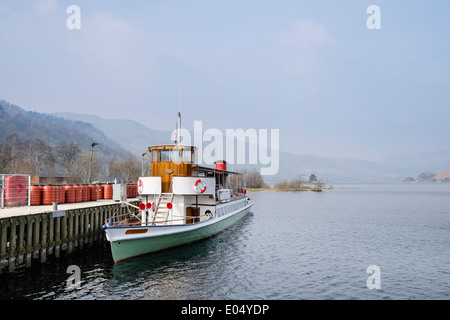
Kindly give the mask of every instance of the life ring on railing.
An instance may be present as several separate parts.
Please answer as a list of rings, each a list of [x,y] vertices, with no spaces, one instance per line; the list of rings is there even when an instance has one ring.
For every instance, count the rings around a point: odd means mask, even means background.
[[[207,186],[205,181],[201,179],[197,179],[194,184],[194,190],[198,193],[204,193],[206,190]]]
[[[138,192],[141,193],[143,192],[143,183],[141,179],[139,179],[138,182]]]

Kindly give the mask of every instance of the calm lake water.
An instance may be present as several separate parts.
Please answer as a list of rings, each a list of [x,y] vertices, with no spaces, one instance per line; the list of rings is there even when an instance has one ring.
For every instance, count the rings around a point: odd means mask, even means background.
[[[123,300],[148,299],[287,299],[450,299],[450,184],[374,184],[370,185],[337,185],[335,189],[322,192],[257,192],[249,194],[255,201],[251,214],[229,229],[216,236],[194,244],[129,260],[117,265],[113,264],[107,242],[58,260],[51,258],[44,266],[34,262],[30,270],[23,269],[13,275],[0,275],[0,299],[119,299]],[[70,264],[80,266],[82,283],[79,289],[68,289],[66,281],[70,275],[65,271]],[[372,265],[379,266],[380,289],[367,289],[367,268]]]

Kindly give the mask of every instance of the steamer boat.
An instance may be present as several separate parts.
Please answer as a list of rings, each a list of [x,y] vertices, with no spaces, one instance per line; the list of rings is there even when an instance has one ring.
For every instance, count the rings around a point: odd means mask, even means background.
[[[139,207],[127,202],[123,202],[127,207],[127,214],[114,213],[106,222],[103,228],[110,243],[113,259],[115,263],[137,256],[183,245],[215,235],[232,225],[248,214],[253,204],[252,200],[246,195],[246,191],[239,173],[227,170],[226,161],[217,161],[214,168],[205,167],[197,165],[197,148],[193,146],[169,145],[162,145],[149,147],[151,158],[151,176],[140,177],[138,181]]]

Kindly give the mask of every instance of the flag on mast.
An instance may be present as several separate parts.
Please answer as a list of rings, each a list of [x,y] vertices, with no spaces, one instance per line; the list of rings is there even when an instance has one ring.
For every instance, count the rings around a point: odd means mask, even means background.
[[[176,128],[174,136],[174,142],[176,146],[177,144],[177,140],[178,126],[178,122],[177,120],[176,127]]]
[[[179,142],[181,142],[181,85],[179,85],[179,105],[178,118],[177,120],[175,133],[174,138],[174,142],[176,146]],[[179,131],[180,129],[180,132],[177,131]]]
[[[182,113],[178,112],[178,117],[176,125],[176,128],[174,136],[174,142],[176,146],[181,140],[181,114]]]

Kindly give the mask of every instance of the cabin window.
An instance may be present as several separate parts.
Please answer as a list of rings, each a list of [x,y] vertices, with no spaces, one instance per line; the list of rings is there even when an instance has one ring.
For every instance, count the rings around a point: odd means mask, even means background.
[[[181,150],[179,149],[173,149],[170,154],[171,156],[171,161],[178,162],[182,161],[181,160]]]
[[[160,150],[159,153],[160,155],[159,160],[162,161],[170,161],[171,159],[171,150]]]
[[[151,157],[153,162],[166,161],[180,162],[189,163],[196,163],[197,155],[195,148],[174,146],[174,148],[166,149],[155,149],[151,150]]]
[[[184,149],[182,155],[182,161],[188,163],[192,162],[191,161],[191,150],[189,149]]]

